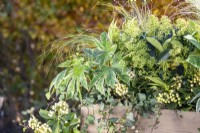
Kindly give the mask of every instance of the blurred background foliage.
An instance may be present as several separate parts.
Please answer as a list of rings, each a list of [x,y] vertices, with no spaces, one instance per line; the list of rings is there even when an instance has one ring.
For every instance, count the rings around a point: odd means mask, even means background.
[[[73,33],[80,29],[89,29],[92,31],[101,31],[106,30],[109,24],[112,20],[112,11],[106,10],[106,7],[100,6],[96,6],[98,0],[4,0],[0,0],[0,98],[4,98],[3,102],[0,100],[0,133],[21,132],[21,128],[18,127],[18,123],[20,123],[23,118],[23,114],[32,113],[47,103],[44,93],[46,88],[48,88],[50,82],[57,72],[53,66],[57,63],[53,63],[51,68],[49,71],[48,61],[52,58],[48,56],[47,61],[44,61],[42,65],[38,65],[38,58],[42,53],[43,48],[54,40],[67,33]],[[167,7],[173,0],[155,0],[151,1],[147,1],[153,12],[159,16],[165,13]],[[121,3],[124,7],[128,0],[99,0],[100,2],[110,2],[114,4],[118,4]],[[138,1],[138,5],[142,6],[143,2],[142,0]]]

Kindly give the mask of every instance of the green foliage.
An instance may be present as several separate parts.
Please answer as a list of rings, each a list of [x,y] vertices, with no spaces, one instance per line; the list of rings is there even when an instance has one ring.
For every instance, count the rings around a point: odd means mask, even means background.
[[[79,104],[87,106],[93,104],[98,104],[100,108],[99,110],[103,117],[98,121],[93,115],[89,115],[86,119],[85,131],[90,124],[99,123],[97,131],[102,132],[104,127],[108,131],[114,132],[117,124],[123,125],[121,131],[125,131],[136,123],[132,113],[127,113],[125,117],[121,120],[114,118],[110,119],[106,119],[112,111],[113,107],[121,105],[128,106],[132,109],[136,110],[140,115],[147,116],[149,112],[157,112],[162,107],[169,109],[183,109],[187,108],[193,110],[195,105],[188,102],[199,90],[200,85],[199,64],[199,39],[196,32],[199,24],[192,20],[178,19],[175,24],[166,16],[159,18],[153,15],[151,15],[144,19],[149,21],[142,26],[139,17],[126,17],[121,26],[117,26],[117,21],[112,22],[108,32],[102,32],[99,38],[92,35],[69,35],[68,40],[62,42],[59,48],[68,47],[73,45],[77,46],[76,55],[72,53],[69,59],[59,65],[63,70],[55,77],[50,86],[49,91],[46,95],[48,98],[54,94],[63,100],[71,100],[80,102]],[[63,124],[58,120],[56,128],[62,129]],[[46,110],[39,113],[45,118],[49,119],[45,114]],[[196,106],[198,112],[199,110],[199,99]]]

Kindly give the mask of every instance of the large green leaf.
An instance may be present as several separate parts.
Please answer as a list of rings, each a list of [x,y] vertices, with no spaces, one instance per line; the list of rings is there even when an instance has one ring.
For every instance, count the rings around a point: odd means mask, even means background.
[[[194,39],[192,35],[187,35],[183,37],[186,38],[188,40],[195,46],[199,49],[200,49],[200,44],[195,38]]]
[[[164,50],[162,44],[161,46],[160,42],[159,42],[154,38],[148,37],[146,38],[148,42],[152,44],[153,46],[159,50],[159,52],[162,52]]]
[[[189,55],[189,56],[186,61],[193,65],[194,66],[198,68],[200,68],[200,55]]]

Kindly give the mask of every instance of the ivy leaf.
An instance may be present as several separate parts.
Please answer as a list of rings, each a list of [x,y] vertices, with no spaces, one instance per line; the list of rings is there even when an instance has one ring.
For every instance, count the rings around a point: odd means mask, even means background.
[[[138,96],[140,101],[142,102],[146,100],[146,95],[141,93],[139,93]]]
[[[108,121],[112,123],[116,123],[118,119],[119,118],[109,118]]]
[[[200,49],[200,43],[191,35],[187,35],[185,36],[184,37],[184,38],[191,42],[193,45],[199,49]]]
[[[89,115],[86,117],[86,121],[89,125],[90,124],[94,125],[94,121],[95,119],[93,115]]]
[[[159,50],[159,52],[162,52],[164,50],[161,44],[160,45],[160,41],[159,43],[155,38],[148,37],[146,38],[148,42],[152,44],[153,46]]]

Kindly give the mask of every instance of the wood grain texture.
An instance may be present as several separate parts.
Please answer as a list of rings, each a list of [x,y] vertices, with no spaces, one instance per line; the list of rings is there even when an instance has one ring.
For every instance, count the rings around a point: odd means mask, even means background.
[[[156,126],[156,128],[152,128],[155,123],[155,115],[151,115],[150,118],[140,118],[136,125],[136,129],[140,132],[138,133],[199,133],[198,130],[199,127],[200,129],[200,113],[192,112],[185,112],[177,111],[177,112],[170,110],[162,110],[162,114],[159,118],[159,122]],[[91,107],[82,107],[81,110],[81,121],[82,125],[83,125],[85,118],[90,114],[94,115],[97,119],[102,117],[102,116],[98,114],[99,109],[99,105],[95,105]],[[109,118],[116,117],[114,118],[119,118],[124,116],[126,112],[126,111],[130,109],[130,107],[115,107],[113,111],[113,114],[109,116]],[[98,123],[95,123],[95,124],[88,127],[88,133],[97,133],[96,127],[98,126]],[[135,131],[136,130],[129,129],[127,133],[134,133]],[[105,131],[101,133],[106,133],[106,131]]]
[[[159,123],[156,127],[158,128],[154,129],[153,129],[152,133],[199,133],[198,130],[199,127],[200,129],[200,114],[195,112],[179,112],[181,111],[176,112],[171,110],[162,110],[162,114],[159,118]],[[141,129],[140,130],[141,133],[151,133],[151,129],[153,128],[149,128],[150,126],[154,124],[154,122],[155,116],[151,116],[151,119],[146,119],[142,118],[139,122],[141,124],[139,124]]]

